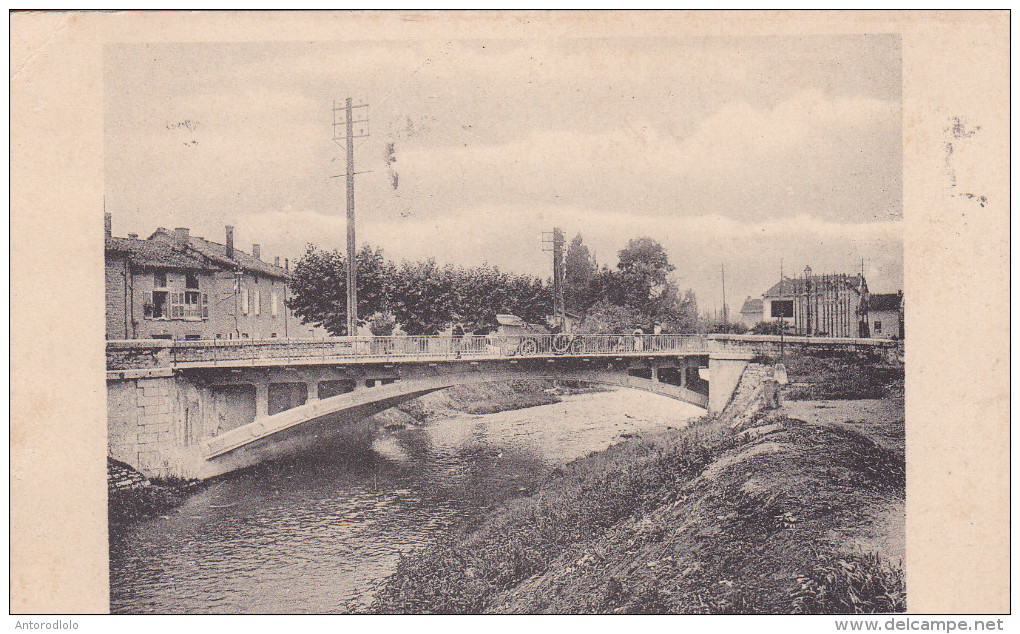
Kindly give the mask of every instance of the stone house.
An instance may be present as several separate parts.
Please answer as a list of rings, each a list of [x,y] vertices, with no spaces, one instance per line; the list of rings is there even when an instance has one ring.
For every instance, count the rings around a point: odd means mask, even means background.
[[[785,277],[763,294],[763,320],[773,320],[773,303],[784,302],[792,311],[792,316],[785,321],[792,334],[811,336],[849,337],[869,337],[870,330],[867,322],[868,290],[867,283],[863,275],[834,274],[830,275],[813,275],[810,267],[806,267],[803,277],[790,278]]]
[[[133,234],[123,238],[112,236],[111,217],[107,213],[105,230],[106,306],[106,336],[108,340],[139,339],[250,339],[323,337],[324,331],[302,323],[286,305],[290,275],[288,262],[281,267],[277,257],[272,264],[261,260],[260,245],[253,245],[251,255],[234,247],[233,227],[226,227],[225,245],[191,235],[187,228],[158,229],[145,240]]]
[[[902,339],[904,335],[903,312],[903,301],[902,290],[896,293],[880,294],[871,294],[868,303],[868,319],[872,338],[889,339]]]
[[[740,311],[741,319],[741,323],[748,328],[752,328],[764,320],[764,315],[763,300],[760,298],[753,298],[748,295]]]

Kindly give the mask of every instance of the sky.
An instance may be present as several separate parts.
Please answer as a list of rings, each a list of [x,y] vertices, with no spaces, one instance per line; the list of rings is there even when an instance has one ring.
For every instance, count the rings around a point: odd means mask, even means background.
[[[223,243],[225,225],[233,225],[239,248],[261,243],[263,259],[300,257],[309,242],[325,249],[346,249],[346,194],[344,149],[332,139],[333,102],[368,103],[369,135],[355,143],[356,199],[358,242],[379,246],[396,262],[434,257],[441,263],[496,265],[510,271],[551,277],[552,264],[541,234],[561,226],[569,240],[579,232],[599,263],[614,266],[627,240],[648,235],[662,243],[675,267],[674,282],[695,291],[702,311],[722,307],[721,268],[725,267],[727,304],[734,315],[747,296],[759,296],[784,273],[857,273],[863,267],[872,293],[902,289],[903,233],[900,39],[894,35],[866,36],[575,39],[110,45],[104,51],[105,207],[113,216],[114,235],[148,235],[158,227],[190,227],[192,234]]]

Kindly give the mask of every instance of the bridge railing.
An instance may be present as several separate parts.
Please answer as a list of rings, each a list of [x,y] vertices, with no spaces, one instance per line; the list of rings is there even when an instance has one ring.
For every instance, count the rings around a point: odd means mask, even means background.
[[[167,342],[173,363],[224,363],[278,359],[313,359],[404,358],[408,359],[521,357],[557,355],[583,356],[646,353],[708,353],[708,339],[702,335],[538,335],[452,336],[341,337],[318,340],[294,339],[246,340],[204,340]]]

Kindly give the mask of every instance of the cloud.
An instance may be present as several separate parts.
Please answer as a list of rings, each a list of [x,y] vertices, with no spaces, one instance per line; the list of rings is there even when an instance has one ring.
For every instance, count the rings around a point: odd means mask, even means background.
[[[535,132],[523,138],[501,144],[402,148],[398,167],[405,192],[429,198],[435,206],[457,207],[464,200],[545,204],[556,202],[580,205],[597,201],[618,204],[629,212],[658,215],[719,213],[742,218],[809,213],[832,219],[866,221],[901,217],[899,109],[895,103],[865,98],[831,98],[818,91],[805,91],[771,108],[757,108],[745,103],[728,104],[706,119],[686,137],[664,134],[652,122],[632,121],[598,134],[567,130]]]

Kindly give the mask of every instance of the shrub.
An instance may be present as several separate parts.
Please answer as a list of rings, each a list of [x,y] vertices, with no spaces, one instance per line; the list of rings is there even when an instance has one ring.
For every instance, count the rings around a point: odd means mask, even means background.
[[[792,613],[852,614],[904,612],[906,608],[904,576],[902,567],[885,561],[876,553],[867,553],[859,556],[823,559],[815,566],[810,575],[798,577],[799,588],[794,594]]]

